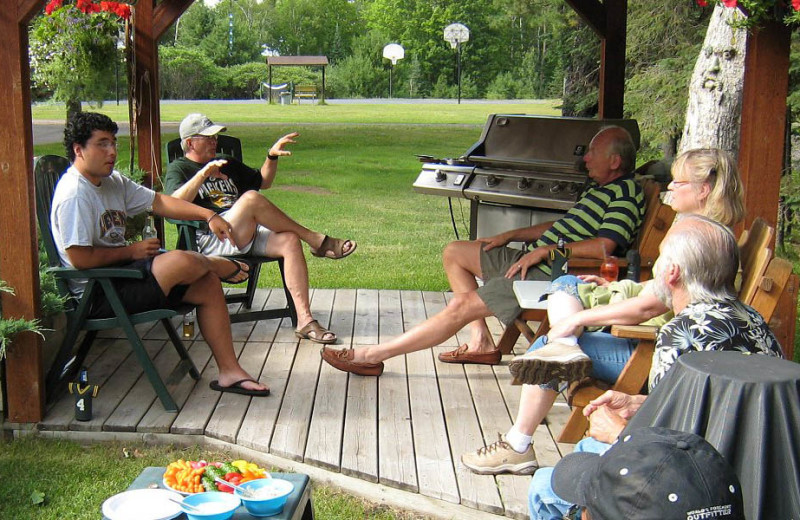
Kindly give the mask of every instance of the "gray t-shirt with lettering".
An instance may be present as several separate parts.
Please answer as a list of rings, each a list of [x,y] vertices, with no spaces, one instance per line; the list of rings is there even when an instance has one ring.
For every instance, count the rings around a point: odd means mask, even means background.
[[[115,170],[97,186],[93,184],[76,170],[74,166],[70,166],[60,179],[55,190],[50,218],[52,231],[62,264],[66,266],[72,266],[66,253],[67,249],[74,246],[105,247],[119,247],[127,245],[125,238],[126,218],[144,211],[153,204],[155,192],[132,181]],[[87,282],[83,280],[70,280],[70,289],[76,297],[80,297]]]

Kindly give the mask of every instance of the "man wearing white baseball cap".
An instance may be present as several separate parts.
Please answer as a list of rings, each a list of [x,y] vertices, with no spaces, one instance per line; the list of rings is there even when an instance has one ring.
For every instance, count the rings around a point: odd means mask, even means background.
[[[234,229],[231,241],[221,241],[211,233],[198,231],[197,241],[200,252],[206,255],[234,256],[247,254],[284,258],[286,286],[291,294],[297,311],[298,327],[295,333],[298,337],[325,344],[336,343],[336,334],[322,326],[312,316],[309,303],[308,269],[300,241],[309,244],[313,256],[335,259],[343,258],[356,251],[355,241],[337,239],[309,229],[296,222],[258,191],[271,188],[277,172],[278,159],[293,154],[285,148],[300,134],[295,132],[283,136],[270,147],[259,171],[230,156],[217,154],[217,134],[226,130],[226,126],[215,124],[203,114],[194,113],[184,117],[179,129],[184,156],[176,159],[168,165],[164,183],[166,193],[212,210],[230,223]]]
[[[552,489],[561,497],[575,504],[566,517],[596,520],[745,520],[741,486],[734,471],[713,446],[697,435],[663,428],[642,428],[622,437],[604,454],[581,452],[569,454],[555,466],[552,477]]]

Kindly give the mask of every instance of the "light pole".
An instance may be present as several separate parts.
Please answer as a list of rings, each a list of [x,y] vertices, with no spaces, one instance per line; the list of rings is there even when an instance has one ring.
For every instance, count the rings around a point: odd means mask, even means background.
[[[404,48],[398,44],[392,43],[386,45],[383,49],[383,57],[387,59],[391,60],[390,72],[389,93],[389,98],[392,98],[392,78],[393,68],[397,61],[404,58]]]
[[[451,46],[451,48],[457,49],[457,72],[458,94],[458,104],[460,104],[461,98],[461,44],[469,40],[470,32],[468,28],[464,25],[459,23],[454,23],[445,27],[444,32],[444,38]]]

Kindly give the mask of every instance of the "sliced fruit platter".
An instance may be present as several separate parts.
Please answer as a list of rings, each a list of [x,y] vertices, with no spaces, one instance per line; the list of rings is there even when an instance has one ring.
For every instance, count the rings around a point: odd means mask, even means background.
[[[268,472],[254,463],[243,460],[236,460],[228,462],[188,461],[181,459],[168,465],[164,474],[163,483],[166,488],[186,495],[190,494],[211,491],[233,493],[233,488],[215,481],[217,477],[236,485],[252,480],[271,477]]]

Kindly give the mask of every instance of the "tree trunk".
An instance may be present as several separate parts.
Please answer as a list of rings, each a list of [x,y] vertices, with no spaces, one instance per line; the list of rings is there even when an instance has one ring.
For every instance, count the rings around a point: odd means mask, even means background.
[[[74,115],[82,111],[81,100],[71,99],[66,102],[66,120],[69,121],[72,117]]]
[[[747,34],[746,29],[734,29],[728,23],[732,18],[744,16],[737,8],[725,8],[717,5],[712,15],[703,45],[697,60],[691,80],[686,120],[680,145],[678,151],[682,152],[694,148],[719,148],[730,152],[734,157],[738,157],[746,42]]]

